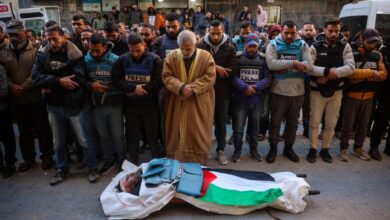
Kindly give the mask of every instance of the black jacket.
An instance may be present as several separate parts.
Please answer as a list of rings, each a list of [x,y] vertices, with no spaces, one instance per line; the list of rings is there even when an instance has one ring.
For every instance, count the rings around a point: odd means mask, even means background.
[[[46,90],[43,94],[45,102],[49,105],[64,107],[72,114],[78,114],[83,109],[83,105],[85,102],[86,95],[85,78],[85,71],[83,63],[83,57],[82,53],[74,44],[67,40],[61,52],[55,53],[51,52],[48,45],[40,50],[37,55],[35,63],[32,70],[32,75],[33,83],[41,87]],[[80,85],[75,90],[69,90],[60,86],[59,81],[62,77],[73,75],[76,76],[72,79]]]
[[[238,60],[236,54],[236,50],[233,44],[225,36],[225,40],[219,48],[216,53],[215,53],[213,48],[209,42],[209,40],[204,39],[208,37],[207,33],[204,38],[200,40],[197,47],[203,49],[211,53],[213,57],[216,64],[225,68],[228,68],[232,70],[229,77],[222,78],[217,74],[216,78],[216,82],[214,86],[216,94],[216,98],[230,98],[232,93],[232,76],[237,72],[238,66]]]

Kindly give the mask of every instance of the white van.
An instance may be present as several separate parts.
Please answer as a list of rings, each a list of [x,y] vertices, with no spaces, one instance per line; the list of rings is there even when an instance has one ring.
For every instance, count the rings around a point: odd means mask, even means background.
[[[352,37],[359,32],[366,28],[374,28],[380,33],[383,38],[384,42],[390,39],[390,0],[370,0],[366,1],[361,1],[348,4],[344,5],[340,13],[339,17],[342,23],[347,25],[352,28]]]
[[[31,29],[35,31],[36,33],[40,32],[41,27],[48,21],[48,17],[46,11],[47,10],[43,7],[24,8],[16,9],[13,6],[13,4],[8,2],[9,3],[0,3],[0,24],[5,30],[5,26],[8,21],[14,19],[18,19],[23,22],[26,28],[27,29]]]

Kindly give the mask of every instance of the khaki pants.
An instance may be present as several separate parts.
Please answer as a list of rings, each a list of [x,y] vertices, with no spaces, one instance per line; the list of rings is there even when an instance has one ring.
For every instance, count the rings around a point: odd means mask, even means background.
[[[334,130],[339,116],[339,111],[341,106],[342,94],[342,90],[337,90],[332,97],[326,98],[321,96],[320,92],[312,90],[310,96],[310,106],[311,110],[310,125],[310,147],[316,149],[318,140],[318,129],[322,119],[324,112],[325,114],[325,123],[324,130],[322,136],[322,148],[329,148],[331,142],[334,134]]]

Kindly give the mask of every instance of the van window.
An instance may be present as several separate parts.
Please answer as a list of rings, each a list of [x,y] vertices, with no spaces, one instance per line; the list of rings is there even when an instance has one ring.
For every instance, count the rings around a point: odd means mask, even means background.
[[[352,30],[351,37],[352,38],[358,33],[366,28],[368,16],[352,16],[350,17],[344,17],[340,18],[341,23],[350,26]]]
[[[26,29],[30,29],[34,30],[35,33],[39,33],[41,29],[41,27],[43,27],[45,23],[45,21],[41,19],[32,19],[34,20],[29,20],[25,21],[25,25]]]
[[[383,39],[385,44],[390,38],[390,14],[377,14],[375,29],[379,32]]]

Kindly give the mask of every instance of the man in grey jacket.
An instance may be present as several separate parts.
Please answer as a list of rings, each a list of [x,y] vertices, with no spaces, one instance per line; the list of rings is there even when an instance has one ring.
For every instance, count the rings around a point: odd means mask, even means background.
[[[318,136],[318,129],[324,114],[325,122],[322,141],[322,147],[319,154],[325,162],[332,163],[332,158],[328,151],[332,139],[334,134],[334,129],[337,123],[342,97],[342,89],[344,85],[343,78],[352,74],[355,68],[355,64],[354,59],[350,45],[340,40],[339,36],[340,32],[340,21],[337,19],[333,19],[326,22],[324,26],[324,38],[314,43],[311,47],[312,60],[314,65],[311,75],[324,75],[320,77],[312,76],[310,82],[311,89],[310,96],[310,107],[311,111],[310,126],[310,149],[306,159],[313,164],[316,160]]]
[[[267,64],[272,73],[273,81],[271,85],[270,104],[271,119],[269,136],[270,150],[266,159],[268,163],[273,163],[276,157],[281,123],[284,118],[286,122],[284,133],[285,145],[283,155],[293,162],[299,162],[299,158],[295,153],[293,149],[293,145],[295,141],[296,133],[300,111],[304,100],[304,79],[307,72],[312,70],[312,62],[310,54],[310,49],[306,43],[298,36],[295,22],[291,21],[285,21],[282,25],[282,33],[269,43],[266,50],[266,58]]]

